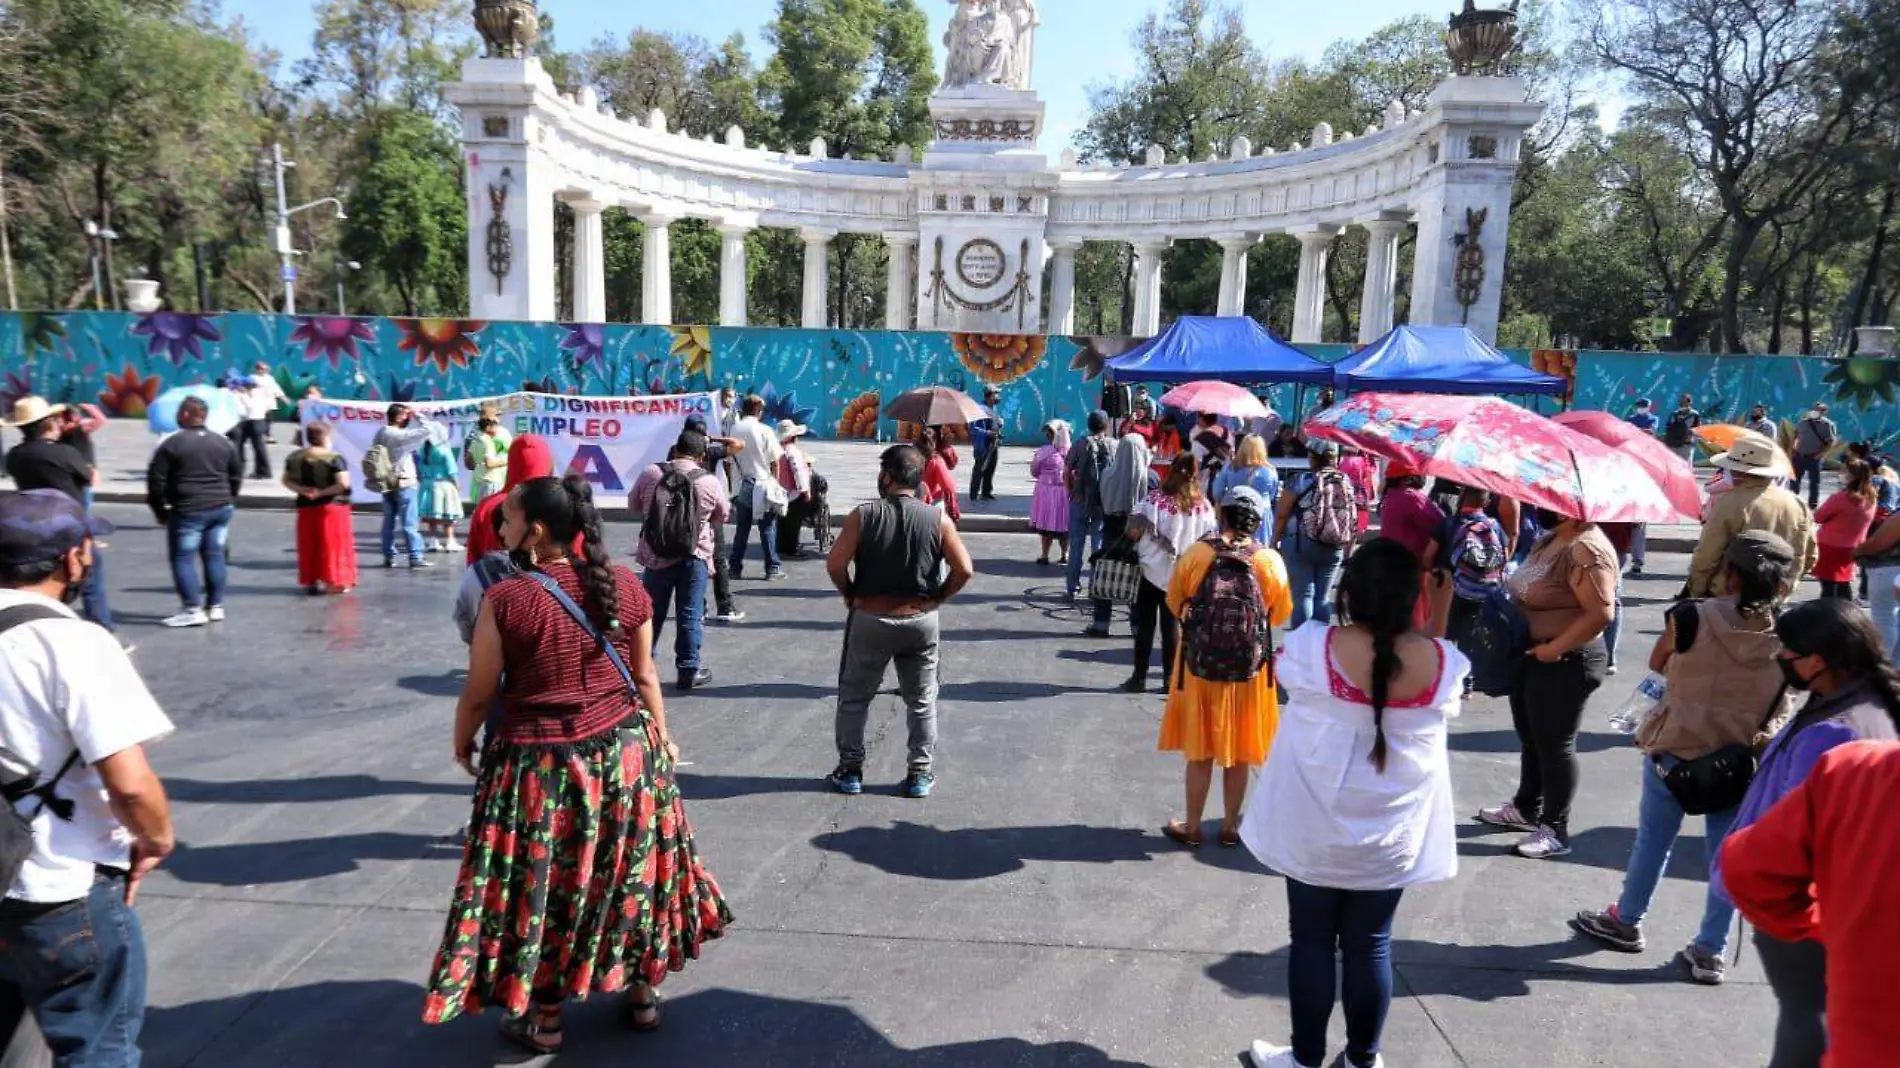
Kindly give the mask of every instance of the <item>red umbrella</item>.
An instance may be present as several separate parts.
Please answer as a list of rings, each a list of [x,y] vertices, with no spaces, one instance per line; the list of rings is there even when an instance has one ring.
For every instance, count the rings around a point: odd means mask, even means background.
[[[1347,444],[1435,476],[1474,486],[1536,506],[1590,521],[1676,522],[1678,512],[1640,464],[1623,453],[1528,410],[1495,398],[1370,392],[1358,394],[1313,416],[1304,427],[1308,436]]]
[[[1220,381],[1196,381],[1183,384],[1168,391],[1161,399],[1164,405],[1195,413],[1208,413],[1239,418],[1268,418],[1271,410],[1249,391],[1242,386]]]
[[[1685,516],[1699,516],[1704,502],[1704,493],[1691,465],[1673,452],[1653,435],[1607,412],[1595,411],[1572,411],[1553,416],[1554,422],[1599,441],[1629,456],[1642,466],[1675,508]]]

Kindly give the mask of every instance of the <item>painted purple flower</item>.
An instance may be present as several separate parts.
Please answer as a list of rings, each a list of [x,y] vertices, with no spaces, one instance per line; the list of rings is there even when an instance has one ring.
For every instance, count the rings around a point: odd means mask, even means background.
[[[345,358],[353,360],[360,359],[358,341],[374,343],[375,335],[368,322],[345,317],[311,316],[296,318],[297,325],[289,337],[290,342],[304,344],[304,360],[309,361],[327,359],[332,368],[338,368]]]
[[[147,356],[154,356],[163,352],[175,366],[183,366],[187,356],[200,360],[204,354],[201,341],[221,341],[221,336],[210,316],[189,313],[154,312],[140,316],[131,331],[135,335],[148,336]]]
[[[34,393],[30,369],[24,369],[18,374],[8,370],[0,378],[0,409],[10,409],[14,403],[21,398]]]
[[[572,324],[564,327],[566,334],[557,347],[571,354],[574,369],[578,372],[592,362],[600,362],[604,367],[604,326],[600,324]]]

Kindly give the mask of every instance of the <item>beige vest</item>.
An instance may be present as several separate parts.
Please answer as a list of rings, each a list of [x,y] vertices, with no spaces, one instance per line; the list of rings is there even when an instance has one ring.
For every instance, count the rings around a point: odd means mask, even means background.
[[[1697,634],[1689,650],[1672,655],[1665,672],[1668,686],[1662,705],[1638,730],[1635,742],[1649,755],[1669,754],[1685,760],[1697,758],[1729,745],[1749,744],[1768,718],[1772,701],[1778,718],[1786,702],[1774,702],[1784,683],[1774,658],[1781,647],[1768,618],[1741,615],[1731,598],[1700,601]]]

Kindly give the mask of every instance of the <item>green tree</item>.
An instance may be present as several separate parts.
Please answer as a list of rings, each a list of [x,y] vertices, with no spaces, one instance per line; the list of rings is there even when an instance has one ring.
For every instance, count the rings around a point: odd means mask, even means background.
[[[436,122],[414,111],[390,110],[375,117],[359,154],[368,161],[347,197],[349,216],[342,243],[349,255],[379,273],[398,293],[403,314],[453,314],[465,305],[467,286],[476,283],[465,277],[467,226],[459,148]]]

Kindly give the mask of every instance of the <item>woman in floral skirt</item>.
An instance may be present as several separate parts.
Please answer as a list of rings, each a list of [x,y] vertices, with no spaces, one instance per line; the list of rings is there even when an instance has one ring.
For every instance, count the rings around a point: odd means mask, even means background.
[[[560,1051],[564,1000],[626,990],[625,1021],[637,1031],[658,1028],[661,1014],[656,986],[728,926],[732,915],[698,857],[673,775],[678,753],[669,736],[652,650],[651,604],[634,574],[609,562],[588,483],[578,476],[533,479],[511,490],[504,501],[503,541],[526,572],[489,588],[476,623],[467,682],[459,703],[453,744],[455,760],[479,778],[463,862],[424,1005],[423,1020],[436,1024],[495,1005],[504,1011],[503,1037],[531,1052],[544,1055]],[[488,742],[476,773],[475,738],[491,701],[499,696],[505,710],[500,729]],[[584,626],[542,580],[550,578],[587,619]],[[606,642],[632,677],[632,692],[601,642]]]

